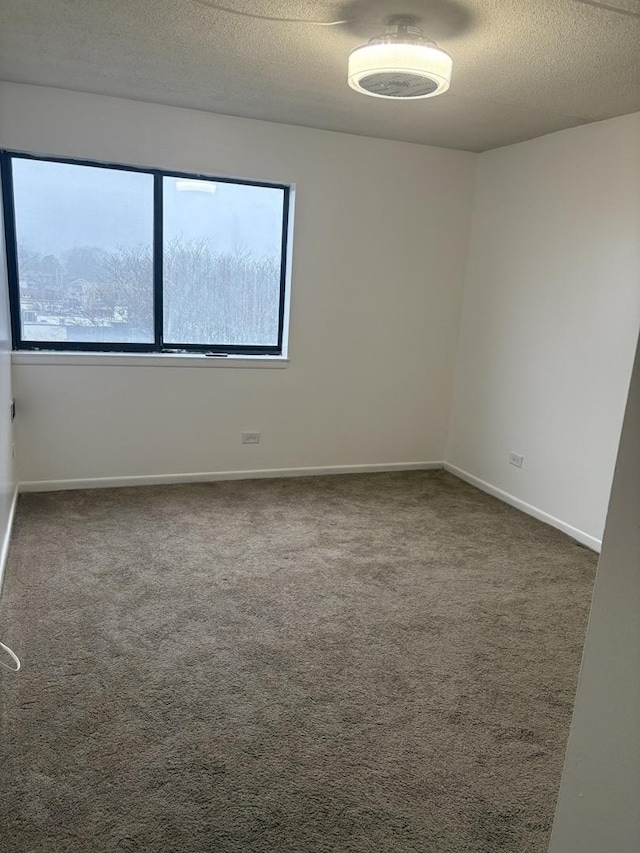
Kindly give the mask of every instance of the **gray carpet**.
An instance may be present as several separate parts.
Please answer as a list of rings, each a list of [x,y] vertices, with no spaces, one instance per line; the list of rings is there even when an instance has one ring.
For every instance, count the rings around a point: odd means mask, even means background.
[[[0,613],[1,634],[23,658],[24,669],[17,677],[1,669],[0,848],[6,853],[98,853],[127,850],[149,853],[498,853],[542,853],[546,850],[560,777],[597,557],[565,536],[439,471],[34,494],[21,496]]]

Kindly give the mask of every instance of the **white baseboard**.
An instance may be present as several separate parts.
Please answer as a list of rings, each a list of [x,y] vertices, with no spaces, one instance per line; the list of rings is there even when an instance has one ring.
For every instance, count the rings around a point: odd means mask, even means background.
[[[378,464],[275,469],[265,469],[177,474],[149,475],[78,479],[31,481],[20,482],[19,487],[20,492],[36,492],[85,489],[205,482],[244,479],[276,478],[402,471],[419,470],[435,470],[443,468],[443,461],[388,463]]]
[[[445,462],[443,466],[445,470],[468,483],[493,496],[529,515],[558,529],[594,551],[600,554],[601,540],[594,537],[581,530],[502,490],[449,463]]]
[[[7,521],[7,525],[2,539],[2,543],[0,547],[0,591],[1,593],[10,544],[13,525],[16,509],[19,490],[18,484],[16,485],[14,491]]]
[[[147,475],[77,479],[34,481],[21,482],[16,490],[12,504],[10,520],[0,555],[0,583],[8,548],[18,489],[22,492],[38,492],[70,490],[221,481],[228,480],[295,477],[420,470],[433,470],[444,469],[461,479],[527,514],[560,530],[596,552],[600,553],[601,541],[590,535],[451,464],[440,461],[416,462],[273,469],[264,469],[176,474]]]

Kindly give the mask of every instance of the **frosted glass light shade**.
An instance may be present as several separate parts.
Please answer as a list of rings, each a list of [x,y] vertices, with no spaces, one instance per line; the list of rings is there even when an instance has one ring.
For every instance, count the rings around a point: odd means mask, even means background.
[[[348,84],[355,90],[374,97],[401,99],[411,99],[432,97],[444,93],[450,86],[453,62],[450,55],[433,43],[420,43],[385,42],[365,44],[350,52],[348,63]]]

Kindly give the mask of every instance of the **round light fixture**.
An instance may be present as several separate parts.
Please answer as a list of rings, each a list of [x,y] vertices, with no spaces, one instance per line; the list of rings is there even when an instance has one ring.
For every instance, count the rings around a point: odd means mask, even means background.
[[[388,20],[385,33],[356,48],[350,53],[348,63],[348,82],[350,87],[359,92],[375,97],[407,100],[433,97],[443,93],[449,88],[453,64],[450,54],[422,35],[422,31],[415,23],[415,19],[408,16],[396,16]]]

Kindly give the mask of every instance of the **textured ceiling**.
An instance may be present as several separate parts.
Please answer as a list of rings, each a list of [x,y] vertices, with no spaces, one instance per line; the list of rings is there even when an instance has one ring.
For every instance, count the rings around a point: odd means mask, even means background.
[[[640,0],[493,0],[263,0],[222,0],[224,5],[268,15],[326,20],[349,19],[357,22],[328,28],[253,20],[211,9],[204,0],[0,0],[0,79],[59,87],[345,132],[478,151],[482,151],[579,124],[640,110]],[[416,14],[426,33],[454,55],[454,73],[450,91],[441,97],[407,103],[383,101],[355,93],[345,84],[347,53],[379,32],[388,14]]]

